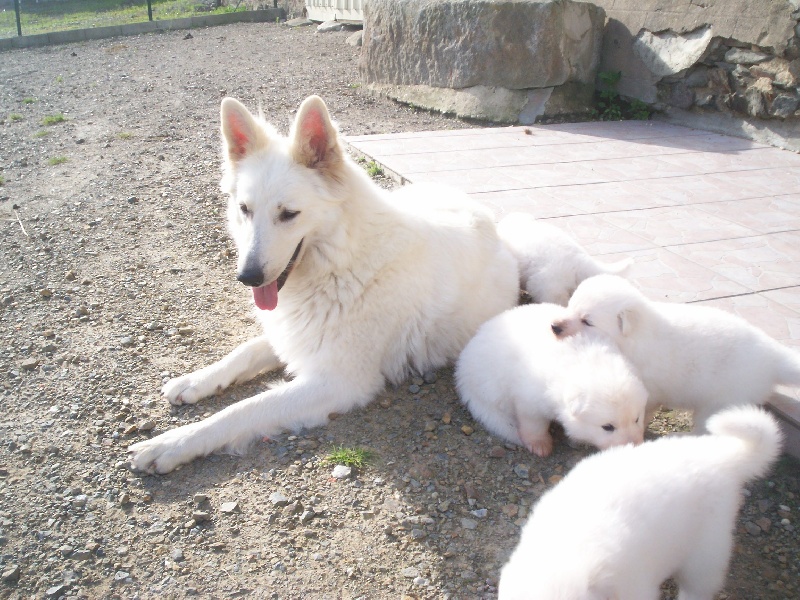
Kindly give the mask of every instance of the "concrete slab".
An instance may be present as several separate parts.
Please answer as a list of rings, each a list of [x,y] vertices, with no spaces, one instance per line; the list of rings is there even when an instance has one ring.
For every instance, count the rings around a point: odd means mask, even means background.
[[[578,123],[348,137],[349,145],[378,163],[402,181],[446,183],[458,187],[489,207],[498,219],[509,212],[526,211],[572,234],[590,253],[611,261],[632,255],[635,260],[629,276],[650,298],[666,301],[702,303],[734,312],[785,344],[800,349],[800,155],[747,140],[661,122],[626,121]],[[800,459],[800,390],[781,388],[769,405],[787,431],[787,451]]]

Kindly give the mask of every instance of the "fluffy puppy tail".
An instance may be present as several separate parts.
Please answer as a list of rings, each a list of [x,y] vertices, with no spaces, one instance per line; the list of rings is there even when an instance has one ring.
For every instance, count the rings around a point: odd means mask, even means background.
[[[800,354],[789,349],[775,341],[779,346],[780,356],[778,362],[778,383],[795,387],[800,386]]]
[[[778,422],[764,410],[755,406],[739,406],[715,414],[707,422],[707,429],[712,435],[737,439],[741,444],[737,451],[737,470],[745,481],[764,475],[780,454],[783,439]]]
[[[633,263],[633,258],[628,258],[612,263],[598,263],[599,270],[603,273],[614,275],[624,275]]]

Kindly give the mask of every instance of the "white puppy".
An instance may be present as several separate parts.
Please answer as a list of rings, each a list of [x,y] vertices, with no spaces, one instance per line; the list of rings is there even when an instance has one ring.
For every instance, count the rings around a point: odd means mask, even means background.
[[[641,445],[613,448],[585,459],[540,500],[523,529],[518,546],[503,569],[499,585],[499,600],[658,600],[659,585],[672,576],[679,586],[679,600],[711,600],[724,583],[733,540],[734,520],[739,507],[741,488],[747,480],[763,475],[779,454],[781,439],[777,424],[767,413],[755,407],[737,407],[715,415],[708,423],[712,435],[693,437],[667,437]]]
[[[562,337],[588,330],[599,330],[610,336],[635,367],[649,393],[649,411],[654,411],[659,405],[694,410],[694,428],[700,431],[710,415],[727,406],[765,403],[776,384],[800,386],[800,357],[740,317],[712,307],[650,301],[626,279],[608,275],[600,275],[588,279],[579,285],[569,302],[566,317],[553,321],[553,332]]]
[[[564,308],[553,304],[530,304],[509,310],[484,323],[459,356],[455,376],[460,397],[476,419],[493,433],[525,447],[541,457],[551,454],[553,443],[549,428],[552,419],[561,423],[569,437],[603,448],[632,442],[639,443],[643,440],[646,390],[617,349],[604,336],[582,335],[560,342],[551,332],[550,323],[564,313]]]
[[[606,264],[596,261],[571,237],[556,226],[536,220],[532,215],[521,213],[512,213],[502,219],[498,225],[498,233],[518,260],[520,271],[520,285],[536,302],[557,304],[565,306],[578,284],[585,279],[594,275],[605,273],[612,274],[623,274],[632,263],[632,259],[627,259],[613,263]]]

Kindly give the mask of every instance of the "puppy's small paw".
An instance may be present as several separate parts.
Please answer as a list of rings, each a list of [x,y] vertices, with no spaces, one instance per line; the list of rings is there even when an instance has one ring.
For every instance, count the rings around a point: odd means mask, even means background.
[[[185,376],[174,378],[168,381],[162,388],[161,392],[163,397],[172,404],[177,406],[185,404],[194,404],[203,397],[193,379],[192,375],[185,375]]]
[[[540,457],[547,457],[552,453],[553,447],[553,438],[547,433],[546,436],[542,436],[525,440],[525,446],[530,452]]]

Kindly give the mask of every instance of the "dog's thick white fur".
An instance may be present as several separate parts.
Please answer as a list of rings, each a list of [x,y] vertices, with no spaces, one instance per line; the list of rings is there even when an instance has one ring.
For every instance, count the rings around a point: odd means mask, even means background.
[[[556,226],[541,221],[526,213],[510,213],[498,223],[498,233],[507,243],[518,261],[520,272],[520,287],[526,291],[536,303],[552,303],[566,306],[570,297],[580,282],[589,277],[603,273],[623,275],[633,263],[632,259],[626,259],[613,263],[602,263],[590,256],[580,244]]]
[[[509,310],[484,323],[460,355],[456,369],[456,382],[460,397],[475,418],[493,433],[509,441],[522,445],[540,457],[551,454],[553,441],[548,429],[552,420],[560,422],[570,438],[602,448],[628,443],[642,443],[644,433],[647,392],[628,362],[605,336],[582,334],[560,342],[551,331],[551,323],[565,312],[563,307],[552,304],[530,304]]]
[[[659,405],[694,410],[694,429],[700,432],[709,416],[727,406],[765,403],[776,384],[800,386],[800,356],[737,316],[712,307],[650,301],[626,279],[610,275],[599,275],[581,282],[568,304],[566,317],[553,322],[554,332],[563,337],[585,330],[599,330],[610,336],[635,367],[649,393],[648,411],[652,413]]]
[[[261,372],[285,367],[292,380],[231,406],[203,421],[181,427],[130,446],[131,464],[139,470],[162,473],[215,450],[240,451],[256,437],[327,423],[330,413],[341,413],[370,402],[388,380],[398,384],[412,372],[421,372],[453,362],[483,321],[517,304],[518,272],[515,259],[497,236],[491,213],[450,188],[408,186],[390,194],[377,186],[345,153],[324,102],[314,95],[301,104],[288,139],[281,136],[234,99],[222,100],[221,115],[225,173],[222,188],[229,194],[228,225],[238,250],[238,279],[251,287],[264,335],[245,343],[217,363],[168,382],[162,391],[172,404],[191,403]]]
[[[780,453],[781,435],[775,420],[761,409],[751,406],[731,408],[714,416],[707,425],[712,435],[667,437],[640,445],[613,448],[584,459],[555,487],[541,498],[521,533],[519,544],[502,570],[499,586],[499,600],[658,600],[660,583],[673,576],[679,587],[679,600],[711,600],[724,583],[732,546],[734,525],[744,483],[764,474]]]

